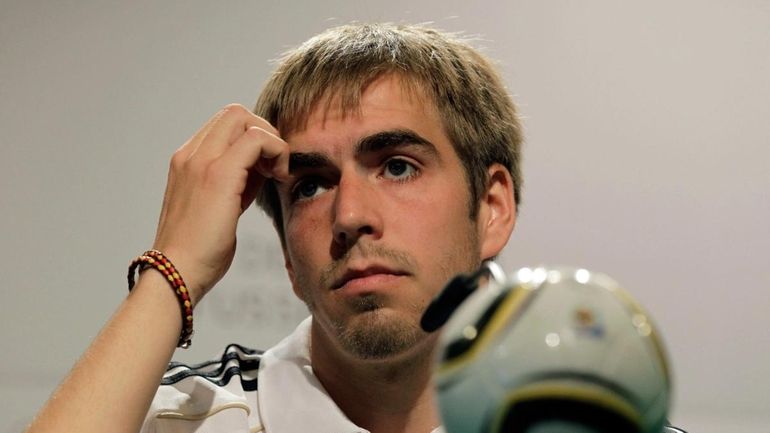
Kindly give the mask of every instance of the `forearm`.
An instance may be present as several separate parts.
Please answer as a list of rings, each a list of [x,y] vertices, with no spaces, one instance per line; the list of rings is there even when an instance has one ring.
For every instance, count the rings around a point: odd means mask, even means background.
[[[135,432],[139,429],[178,341],[181,329],[180,308],[174,293],[160,273],[153,270],[146,270],[142,275],[134,289],[109,321],[50,399],[28,430],[28,433],[61,431],[94,432]]]

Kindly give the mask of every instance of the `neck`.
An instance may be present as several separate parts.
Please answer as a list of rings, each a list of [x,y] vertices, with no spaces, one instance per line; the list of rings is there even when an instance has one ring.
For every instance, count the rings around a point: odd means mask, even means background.
[[[431,378],[435,337],[430,336],[409,354],[386,360],[362,360],[343,352],[313,324],[311,338],[311,361],[314,373],[335,402],[351,421],[373,433],[429,433],[440,424]]]

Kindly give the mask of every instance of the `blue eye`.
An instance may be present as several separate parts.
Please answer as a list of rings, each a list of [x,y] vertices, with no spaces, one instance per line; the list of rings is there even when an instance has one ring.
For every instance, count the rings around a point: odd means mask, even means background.
[[[292,190],[291,195],[293,201],[305,200],[310,199],[326,191],[328,188],[322,184],[320,180],[316,178],[310,178],[299,181]]]
[[[417,174],[417,169],[414,165],[403,159],[395,158],[386,161],[384,169],[384,176],[392,179],[401,180],[407,179]]]

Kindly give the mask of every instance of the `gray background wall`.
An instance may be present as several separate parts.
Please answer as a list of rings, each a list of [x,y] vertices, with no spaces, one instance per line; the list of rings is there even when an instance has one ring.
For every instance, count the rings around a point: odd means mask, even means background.
[[[352,21],[434,22],[440,28],[482,36],[478,44],[497,60],[524,116],[527,131],[525,200],[516,232],[501,260],[508,269],[539,263],[579,265],[609,273],[628,287],[655,316],[671,352],[676,380],[673,419],[693,432],[760,432],[770,427],[770,365],[768,237],[770,169],[770,4],[766,1],[478,1],[329,1],[325,2],[201,1],[158,2],[152,1],[0,1],[0,321],[0,432],[20,431],[125,295],[124,273],[129,259],[151,245],[170,154],[221,106],[232,101],[252,105],[271,67],[269,60],[324,28]],[[273,231],[262,215],[251,209],[242,220],[238,257],[230,274],[198,311],[195,345],[179,359],[206,359],[231,340],[263,348],[281,338],[306,312],[290,295]]]

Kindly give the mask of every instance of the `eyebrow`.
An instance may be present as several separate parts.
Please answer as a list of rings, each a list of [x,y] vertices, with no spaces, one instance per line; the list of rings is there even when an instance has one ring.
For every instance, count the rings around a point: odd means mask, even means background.
[[[331,160],[324,154],[317,152],[292,152],[289,157],[289,172],[292,173],[304,169],[309,169],[320,168],[332,165]]]
[[[396,129],[394,130],[381,131],[363,138],[356,143],[354,151],[357,156],[369,153],[377,153],[388,149],[406,146],[417,146],[427,153],[434,155],[438,154],[435,145],[412,130],[406,129]],[[331,159],[325,154],[318,152],[292,152],[289,158],[289,169],[290,173],[305,169],[313,169],[325,167],[333,165]]]
[[[408,129],[398,129],[379,132],[365,137],[356,144],[355,153],[359,155],[366,153],[375,153],[390,148],[398,147],[406,145],[417,145],[432,154],[437,154],[436,148],[432,143],[415,132]]]

